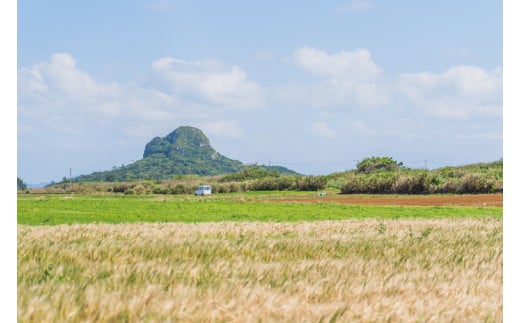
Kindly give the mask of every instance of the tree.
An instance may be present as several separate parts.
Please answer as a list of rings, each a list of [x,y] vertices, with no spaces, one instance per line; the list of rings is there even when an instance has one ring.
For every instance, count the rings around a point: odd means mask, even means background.
[[[390,157],[371,157],[364,159],[356,165],[359,172],[366,173],[371,173],[375,171],[383,170],[392,171],[398,170],[403,164],[402,163],[398,163]]]
[[[20,177],[17,177],[17,189],[20,190],[26,190],[27,188],[27,184],[25,183],[24,182]]]

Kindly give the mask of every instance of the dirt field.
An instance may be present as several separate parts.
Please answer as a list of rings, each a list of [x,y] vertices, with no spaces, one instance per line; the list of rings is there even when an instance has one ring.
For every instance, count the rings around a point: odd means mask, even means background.
[[[338,203],[347,204],[370,205],[384,205],[407,206],[461,206],[484,207],[503,207],[503,194],[497,194],[458,195],[370,195],[351,195],[329,194],[324,196],[309,197],[307,196],[301,198],[297,197],[289,199],[282,199],[272,200],[275,202],[293,202],[316,203]]]

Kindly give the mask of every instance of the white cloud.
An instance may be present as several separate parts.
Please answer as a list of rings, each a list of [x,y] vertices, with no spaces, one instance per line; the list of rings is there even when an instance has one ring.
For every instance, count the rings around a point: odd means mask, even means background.
[[[317,135],[322,137],[333,138],[337,136],[337,132],[333,129],[328,126],[325,122],[315,122],[311,124],[309,128],[311,132]]]
[[[296,63],[310,73],[328,78],[355,81],[363,81],[372,80],[380,76],[381,72],[380,68],[372,61],[370,52],[365,49],[359,49],[352,52],[344,51],[329,55],[326,51],[309,47],[304,47],[296,50],[293,56]]]
[[[177,64],[190,66],[200,66],[201,64],[200,62],[196,61],[192,62],[174,58],[170,57],[164,57],[153,62],[152,64],[152,68],[159,71],[171,68],[173,64]]]
[[[431,115],[436,117],[456,119],[464,119],[474,115],[480,115],[501,116],[502,110],[502,70],[499,68],[489,71],[473,66],[455,66],[439,74],[425,72],[412,74],[403,74],[399,76],[396,89],[407,97],[413,105]]]
[[[293,62],[312,75],[319,77],[314,83],[294,84],[285,87],[277,93],[285,101],[323,108],[340,107],[354,109],[360,107],[377,107],[385,105],[389,102],[388,94],[381,77],[382,73],[381,69],[372,61],[370,52],[365,49],[359,49],[351,52],[345,51],[330,54],[323,50],[307,47],[296,49],[293,55]]]
[[[247,79],[247,73],[237,66],[226,67],[221,62],[214,60],[209,60],[201,62],[191,62],[169,57],[165,57],[153,62],[152,67],[161,81],[166,90],[173,94],[182,96],[186,95],[195,100],[209,104],[229,107],[242,108],[258,107],[262,105],[262,89],[260,85]]]
[[[27,129],[33,134],[63,134],[80,136],[88,133],[95,138],[103,129],[115,136],[149,137],[156,135],[159,129],[172,130],[172,123],[182,123],[192,120],[214,118],[219,112],[210,106],[198,103],[179,95],[164,93],[152,87],[144,87],[138,84],[106,83],[98,82],[86,72],[78,68],[75,60],[69,53],[53,54],[50,60],[19,69],[18,82],[19,95],[18,99],[20,122],[25,127],[20,127],[20,135],[29,133]],[[158,68],[174,64],[183,64],[178,60],[165,60],[155,64]]]

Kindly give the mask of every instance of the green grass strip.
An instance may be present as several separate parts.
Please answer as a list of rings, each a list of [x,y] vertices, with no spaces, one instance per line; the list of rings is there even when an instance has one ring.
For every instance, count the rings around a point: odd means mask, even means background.
[[[228,197],[195,198],[190,196],[172,197],[152,196],[52,195],[19,195],[17,206],[17,216],[18,224],[33,225],[49,225],[83,223],[123,223],[146,222],[208,222],[231,221],[263,221],[286,222],[328,220],[373,218],[380,219],[415,218],[480,218],[484,217],[501,218],[503,210],[501,207],[422,207],[400,206],[371,206],[328,203],[311,204],[307,203],[267,203],[260,200],[241,200]]]

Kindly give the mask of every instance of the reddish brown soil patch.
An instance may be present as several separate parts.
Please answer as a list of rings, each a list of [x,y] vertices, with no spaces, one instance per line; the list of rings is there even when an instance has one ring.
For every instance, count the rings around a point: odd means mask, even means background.
[[[273,202],[292,202],[315,203],[337,203],[363,205],[381,205],[404,206],[462,206],[485,207],[503,207],[503,194],[497,194],[460,195],[345,195],[335,194],[333,195],[311,197],[307,196],[301,198],[297,197],[289,199],[281,199],[273,200]]]

